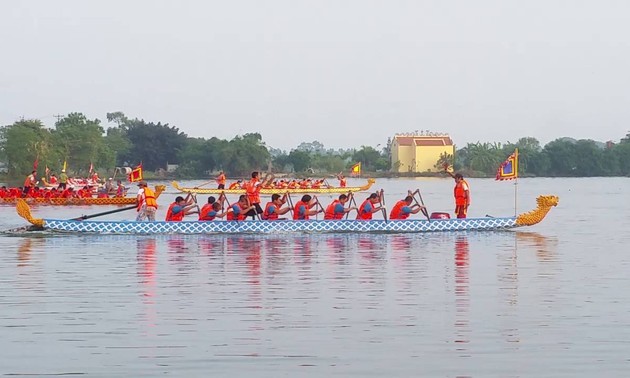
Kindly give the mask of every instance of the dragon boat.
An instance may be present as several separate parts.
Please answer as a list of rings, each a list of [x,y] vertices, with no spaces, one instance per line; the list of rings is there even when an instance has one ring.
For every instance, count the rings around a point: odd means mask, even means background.
[[[261,188],[260,194],[269,194],[267,195],[288,193],[293,194],[328,194],[367,191],[375,183],[374,179],[370,178],[365,185],[352,187],[332,187],[310,188]],[[207,189],[195,187],[183,187],[179,186],[178,182],[174,181],[170,184],[177,190],[185,193],[208,194],[222,194],[220,193],[241,195],[246,193],[245,189]]]
[[[21,201],[33,204],[48,205],[131,205],[136,204],[136,196],[132,197],[119,197],[99,198],[95,197],[83,198],[43,198],[39,197],[35,198],[0,198],[0,204],[15,204]],[[156,185],[155,192],[156,197],[160,195],[165,189],[165,185]]]
[[[38,229],[78,233],[117,234],[215,234],[272,233],[406,233],[502,230],[534,225],[542,221],[552,207],[556,206],[559,200],[557,196],[538,196],[536,209],[515,217],[491,217],[460,219],[414,220],[315,220],[237,221],[194,221],[172,222],[159,221],[151,222],[121,221],[92,221],[49,219],[35,219],[25,201],[19,201],[16,207],[17,213]]]

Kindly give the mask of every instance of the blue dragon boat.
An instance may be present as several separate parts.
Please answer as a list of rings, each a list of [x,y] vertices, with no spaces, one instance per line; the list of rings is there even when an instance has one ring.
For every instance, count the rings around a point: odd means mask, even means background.
[[[265,221],[193,221],[171,222],[161,221],[147,222],[125,221],[95,221],[79,220],[39,219],[32,217],[27,202],[19,201],[16,207],[18,214],[38,228],[55,231],[79,233],[114,234],[226,234],[263,233],[407,233],[494,230],[509,229],[537,224],[542,221],[552,207],[556,206],[559,200],[557,196],[539,196],[537,199],[538,207],[534,210],[515,217],[491,217],[460,219],[404,220],[312,220],[297,221],[289,220]]]

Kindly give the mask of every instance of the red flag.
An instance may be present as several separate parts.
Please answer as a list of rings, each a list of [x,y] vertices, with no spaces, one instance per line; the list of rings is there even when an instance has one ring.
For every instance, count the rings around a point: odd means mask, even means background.
[[[131,182],[135,182],[142,181],[143,179],[142,167],[142,163],[141,163],[136,167],[134,168],[128,176],[128,180]]]
[[[38,158],[37,156],[33,164],[33,170],[37,170],[38,166]]]

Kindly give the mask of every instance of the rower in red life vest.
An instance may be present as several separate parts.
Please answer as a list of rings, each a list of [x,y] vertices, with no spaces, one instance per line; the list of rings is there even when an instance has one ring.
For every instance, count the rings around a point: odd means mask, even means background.
[[[48,183],[52,185],[57,185],[58,183],[58,178],[57,178],[55,173],[51,173]]]
[[[230,209],[228,209],[227,218],[228,222],[230,220],[242,221],[245,220],[246,213],[253,209],[255,209],[253,205],[249,205],[249,203],[246,195],[240,195],[238,202],[231,205]]]
[[[262,217],[263,220],[278,220],[280,215],[283,215],[292,210],[288,207],[281,208],[286,201],[286,194],[281,198],[279,194],[273,194],[271,198],[271,202],[268,202],[265,207]]]
[[[199,221],[212,221],[218,218],[223,218],[228,212],[222,212],[222,202],[216,202],[213,196],[209,196],[208,203],[203,206],[200,211],[199,217]]]
[[[241,189],[242,184],[242,180],[238,180],[238,181],[231,183],[227,190],[230,190]]]
[[[296,203],[294,208],[293,215],[293,220],[308,220],[310,216],[315,215],[323,211],[320,209],[311,210],[311,208],[318,204],[317,200],[312,198],[310,195],[304,195],[301,200]]]
[[[174,202],[170,204],[169,208],[167,209],[167,213],[165,219],[167,221],[173,221],[178,222],[183,220],[186,215],[193,213],[191,209],[197,206],[193,201],[189,192],[185,200],[183,197],[179,196],[176,197]]]
[[[351,207],[345,208],[345,204],[349,198],[346,194],[341,194],[337,199],[327,206],[324,217],[325,220],[338,220],[342,219],[345,214],[349,212],[358,209],[355,207]]]
[[[390,213],[390,220],[403,220],[408,218],[412,214],[416,214],[424,208],[418,204],[411,205],[413,201],[413,195],[409,195],[404,199],[399,201],[395,204]]]
[[[383,210],[381,207],[375,207],[376,204],[380,203],[380,196],[376,193],[372,193],[359,207],[358,213],[356,219],[363,220],[372,220],[372,214],[376,212]]]

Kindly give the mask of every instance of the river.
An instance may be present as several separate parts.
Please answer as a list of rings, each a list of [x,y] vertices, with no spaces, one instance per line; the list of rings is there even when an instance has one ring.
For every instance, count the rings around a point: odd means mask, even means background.
[[[469,216],[511,216],[534,208],[537,194],[558,194],[560,202],[539,225],[517,231],[365,235],[360,234],[139,236],[4,233],[0,238],[0,374],[22,376],[84,375],[92,377],[219,376],[460,377],[620,377],[630,371],[630,253],[630,204],[627,178],[522,179],[517,183],[471,178],[472,203]],[[378,179],[375,189],[384,188],[388,206],[404,196],[407,189],[420,189],[429,211],[452,211],[452,179],[420,178],[416,179]],[[71,218],[110,209],[99,207],[32,207],[37,217]],[[1,205],[1,231],[25,225],[12,206]],[[159,200],[158,218],[163,218],[167,205],[176,195],[171,187]],[[134,210],[112,215],[104,219],[133,219]],[[182,186],[195,186],[203,181],[189,181]],[[349,185],[360,184],[364,180],[354,179]]]

